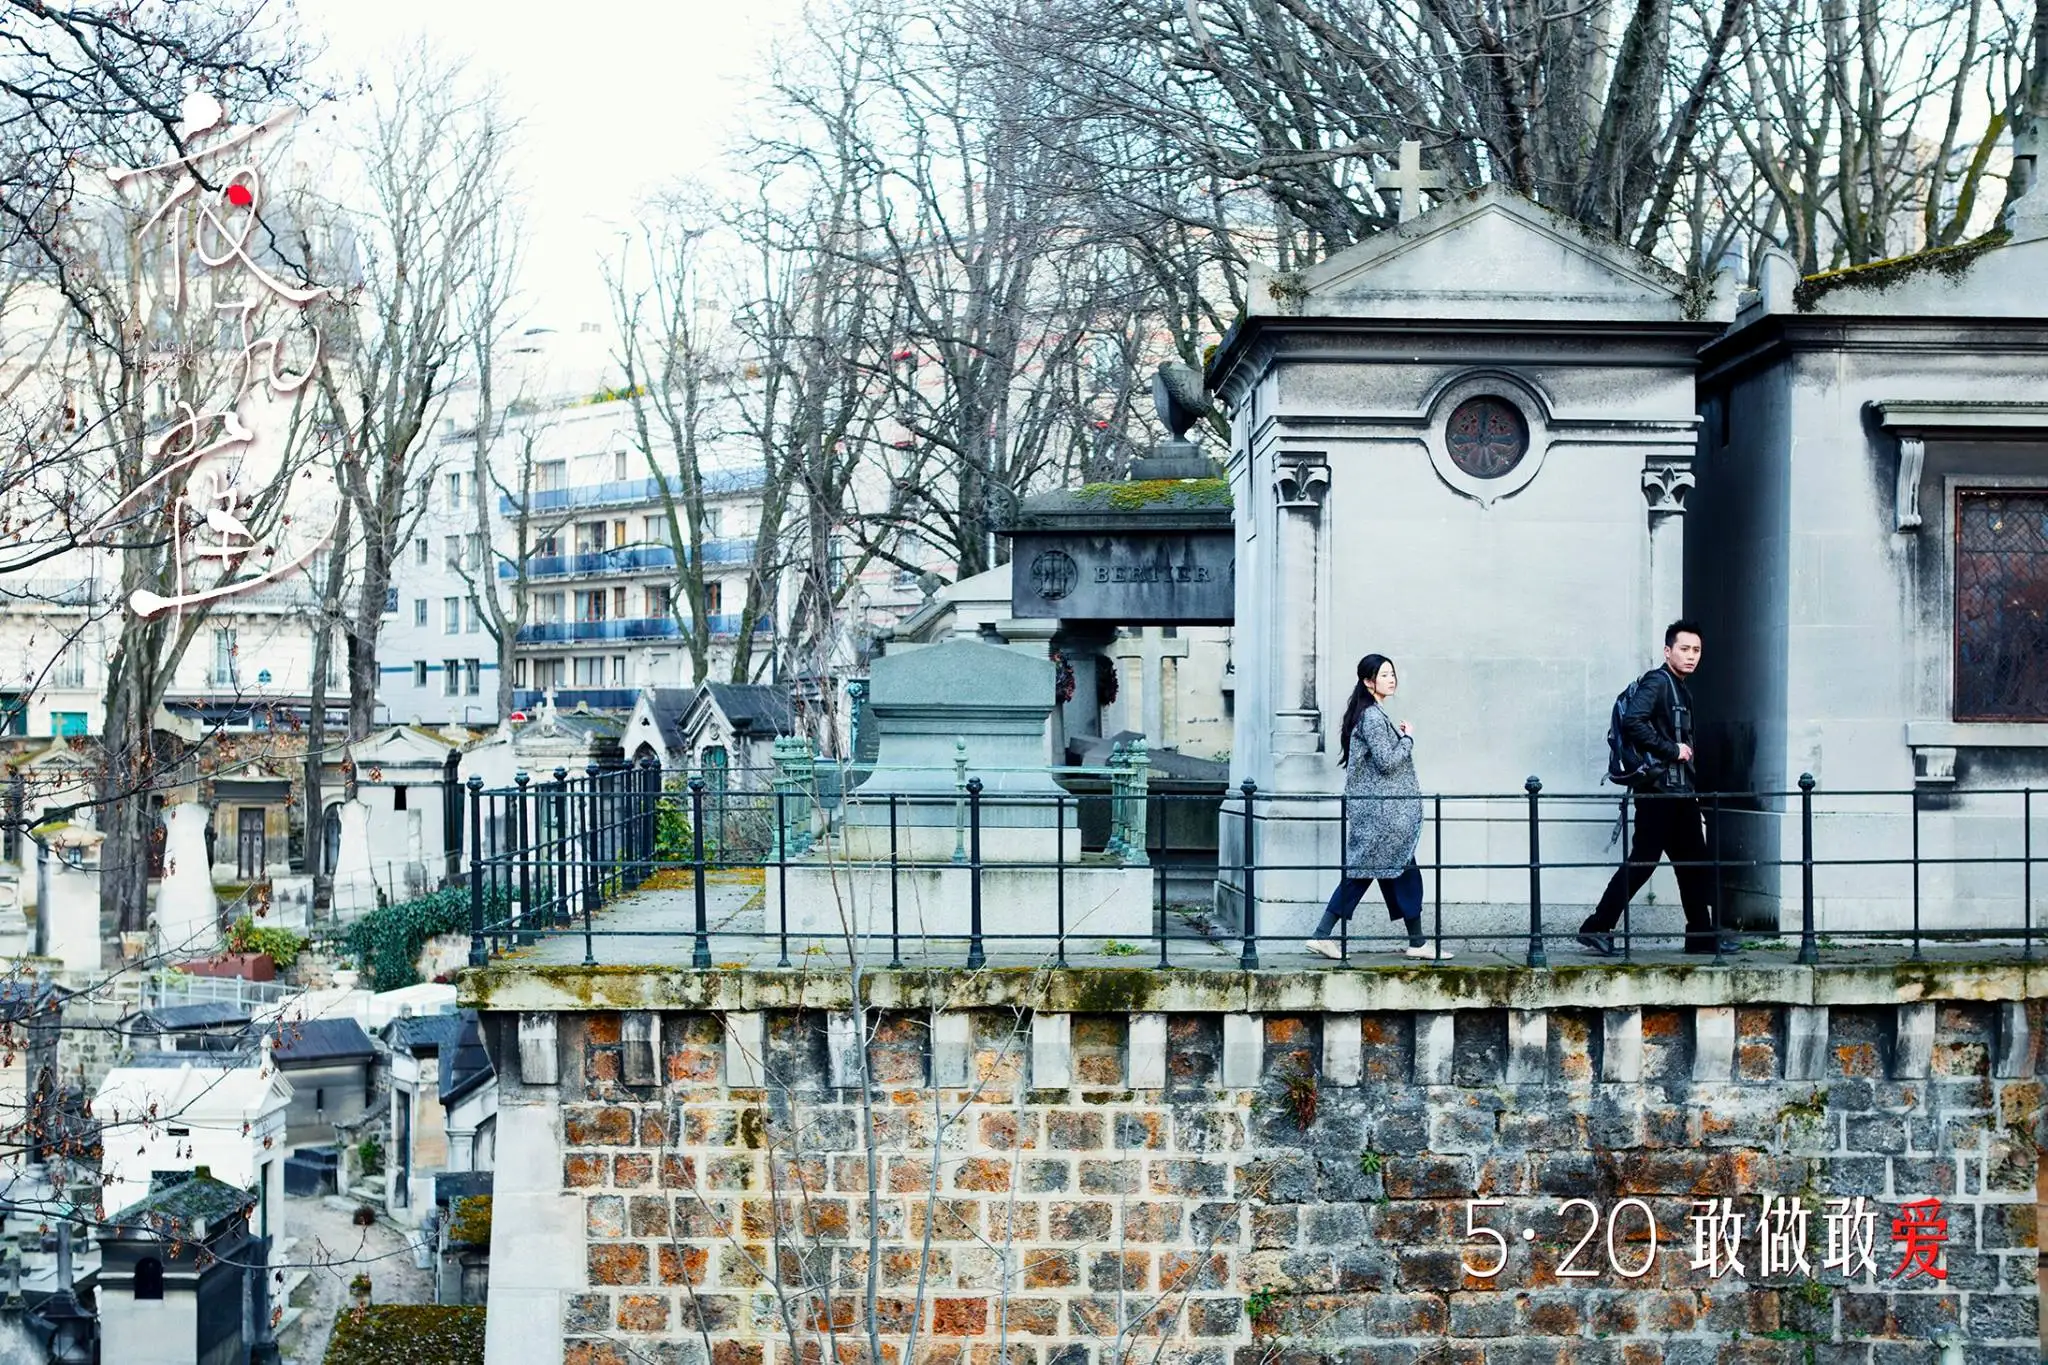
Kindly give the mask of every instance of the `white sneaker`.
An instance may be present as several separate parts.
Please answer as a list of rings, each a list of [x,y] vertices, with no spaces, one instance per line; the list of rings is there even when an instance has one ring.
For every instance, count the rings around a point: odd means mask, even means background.
[[[1333,960],[1342,960],[1343,954],[1337,944],[1332,941],[1312,939],[1305,942],[1304,947],[1311,952]]]
[[[1445,960],[1456,956],[1452,950],[1426,943],[1422,945],[1409,946],[1405,950],[1405,956],[1422,960]]]

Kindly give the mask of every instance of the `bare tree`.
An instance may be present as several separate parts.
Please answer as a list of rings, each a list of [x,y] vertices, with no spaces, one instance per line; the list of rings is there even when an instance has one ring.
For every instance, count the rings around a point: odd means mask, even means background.
[[[352,508],[361,544],[347,617],[349,736],[360,740],[372,726],[379,674],[379,643],[397,554],[420,516],[439,457],[425,437],[458,376],[464,347],[463,306],[503,201],[502,179],[510,135],[492,93],[471,94],[447,63],[418,48],[402,63],[371,114],[371,132],[362,159],[371,205],[355,218],[363,261],[364,295],[322,368],[318,384],[340,438],[340,482]]]

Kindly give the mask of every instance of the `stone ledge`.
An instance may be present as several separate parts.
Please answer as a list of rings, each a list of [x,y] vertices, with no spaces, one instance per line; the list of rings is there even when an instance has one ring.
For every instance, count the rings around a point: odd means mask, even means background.
[[[1022,968],[869,970],[862,975],[864,1006],[883,1009],[1024,1007],[1067,1014],[1175,1013],[1179,1014],[1435,1012],[1481,1009],[1539,1010],[1752,1005],[1873,1006],[1936,1000],[2003,1002],[2048,998],[2048,963],[1888,963],[1809,967],[1785,966],[1606,965],[1535,970],[1519,967],[1466,967],[1269,970],[1256,972],[1139,968]],[[830,969],[695,970],[657,967],[587,967],[504,964],[468,969],[459,980],[461,1005],[495,1011],[847,1009],[852,1006],[850,972]]]

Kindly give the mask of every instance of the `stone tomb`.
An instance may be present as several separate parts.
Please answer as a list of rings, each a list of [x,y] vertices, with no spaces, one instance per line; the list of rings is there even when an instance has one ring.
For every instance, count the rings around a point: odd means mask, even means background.
[[[1804,772],[1816,777],[1816,918],[1819,931],[1906,930],[1918,911],[1924,928],[2019,930],[2026,921],[2027,788],[2048,785],[2048,401],[2048,193],[2040,186],[2011,206],[2003,238],[1799,281],[1789,258],[1766,256],[1757,297],[1704,356],[1699,398],[1705,419],[1687,542],[1686,605],[1708,630],[1709,651],[1695,693],[1702,715],[1702,760],[1722,790],[1789,794]],[[1761,865],[1732,888],[1731,906],[1747,924],[1797,926],[1802,912],[1798,799],[1765,795],[1726,819],[1729,854]],[[2033,857],[2048,849],[2048,800],[2032,797]],[[1926,863],[1917,872],[1901,863],[1916,847]]]
[[[771,866],[767,876],[768,931],[838,939],[849,931],[886,935],[894,924],[906,939],[966,936],[970,923],[972,837],[965,780],[981,780],[980,844],[984,932],[1022,936],[990,944],[990,950],[1051,951],[1063,913],[1069,935],[1089,938],[1147,936],[1153,925],[1150,870],[1101,854],[1082,855],[1076,804],[1053,780],[1046,760],[1048,720],[1055,702],[1051,662],[1029,649],[954,638],[941,643],[892,650],[871,669],[869,715],[879,734],[878,762],[867,780],[822,819],[817,836],[785,875]],[[892,879],[892,848],[902,867]]]
[[[1545,902],[1589,904],[1606,876],[1616,799],[1601,783],[1609,707],[1627,680],[1658,661],[1662,626],[1680,613],[1684,508],[1696,435],[1694,356],[1733,312],[1733,294],[1706,296],[1682,278],[1497,186],[1459,196],[1298,274],[1254,276],[1250,315],[1223,340],[1207,376],[1233,421],[1229,472],[1237,513],[1236,731],[1230,783],[1252,779],[1264,793],[1333,793],[1342,789],[1338,727],[1361,655],[1378,651],[1396,660],[1403,689],[1389,710],[1414,725],[1424,790],[1484,797],[1445,804],[1443,861],[1473,868],[1444,875],[1446,903],[1524,903],[1528,892],[1526,777],[1581,801],[1549,800],[1543,833],[1545,859],[1589,864],[1546,876]],[[1261,807],[1258,862],[1318,868],[1260,873],[1261,933],[1290,934],[1312,923],[1338,872],[1337,806],[1333,801]],[[1242,823],[1226,809],[1219,909],[1234,917],[1243,899],[1232,874]],[[1436,831],[1426,825],[1421,860],[1434,858]]]

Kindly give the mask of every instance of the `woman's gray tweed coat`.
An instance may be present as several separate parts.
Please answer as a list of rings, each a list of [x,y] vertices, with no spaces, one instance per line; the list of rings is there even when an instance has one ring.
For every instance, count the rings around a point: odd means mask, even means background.
[[[1351,879],[1399,877],[1412,860],[1419,841],[1424,809],[1413,759],[1413,738],[1401,734],[1380,705],[1365,706],[1354,724],[1345,789],[1347,821],[1344,874]]]

